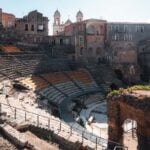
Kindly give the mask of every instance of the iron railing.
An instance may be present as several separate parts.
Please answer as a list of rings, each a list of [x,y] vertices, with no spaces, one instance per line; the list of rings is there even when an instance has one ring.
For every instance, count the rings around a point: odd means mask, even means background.
[[[79,126],[71,125],[69,125],[60,119],[53,116],[52,115],[48,117],[43,115],[28,111],[23,109],[8,105],[9,104],[0,103],[0,109],[1,117],[3,113],[3,115],[7,115],[7,119],[14,121],[14,119],[16,123],[27,122],[32,125],[38,126],[39,127],[54,131],[54,132],[59,131],[64,132],[64,136],[66,133],[74,138],[80,142],[85,146],[86,145],[96,150],[106,150],[107,148],[108,142],[113,144],[116,145],[115,149],[120,148],[120,150],[127,150],[128,148],[117,143],[112,141],[109,141],[105,139],[95,135],[94,134],[89,132],[85,129],[83,131],[83,128],[79,128]]]

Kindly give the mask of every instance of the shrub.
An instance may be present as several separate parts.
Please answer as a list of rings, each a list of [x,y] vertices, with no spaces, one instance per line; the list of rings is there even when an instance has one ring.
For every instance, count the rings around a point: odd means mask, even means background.
[[[114,90],[108,94],[108,97],[112,97],[111,96],[123,94],[123,93],[129,91],[127,92],[131,92],[135,90],[143,90],[150,91],[150,85],[134,85],[136,86],[129,87],[126,89],[121,88],[118,90]]]

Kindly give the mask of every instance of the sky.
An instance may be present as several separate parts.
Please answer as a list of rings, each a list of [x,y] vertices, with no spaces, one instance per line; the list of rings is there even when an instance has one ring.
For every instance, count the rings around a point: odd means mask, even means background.
[[[33,10],[37,10],[42,13],[49,18],[49,33],[52,34],[53,15],[56,9],[60,10],[61,16],[61,21],[65,22],[68,18],[72,20],[74,22],[76,19],[76,14],[78,10],[82,11],[84,15],[84,19],[96,18],[97,19],[104,19],[111,22],[113,21],[140,22],[150,22],[150,0],[0,0],[0,8],[2,8],[4,12],[12,13],[18,18],[28,14],[28,12],[32,11]]]

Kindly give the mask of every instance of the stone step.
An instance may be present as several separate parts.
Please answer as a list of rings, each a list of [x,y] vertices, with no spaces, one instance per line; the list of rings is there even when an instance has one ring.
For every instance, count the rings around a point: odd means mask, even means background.
[[[28,142],[26,138],[25,138],[23,134],[22,134],[18,131],[9,125],[7,124],[3,124],[1,125],[0,126],[0,127],[4,134],[17,145],[23,148],[27,146]]]

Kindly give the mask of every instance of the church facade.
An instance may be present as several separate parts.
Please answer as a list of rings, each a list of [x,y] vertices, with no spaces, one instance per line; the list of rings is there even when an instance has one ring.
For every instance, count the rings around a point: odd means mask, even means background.
[[[68,17],[68,20],[64,23],[61,22],[61,14],[57,9],[54,14],[54,18],[53,29],[53,34],[54,36],[59,35],[63,35],[64,33],[65,27],[73,23],[72,22]],[[82,22],[83,20],[83,13],[79,10],[76,15],[76,22]]]

